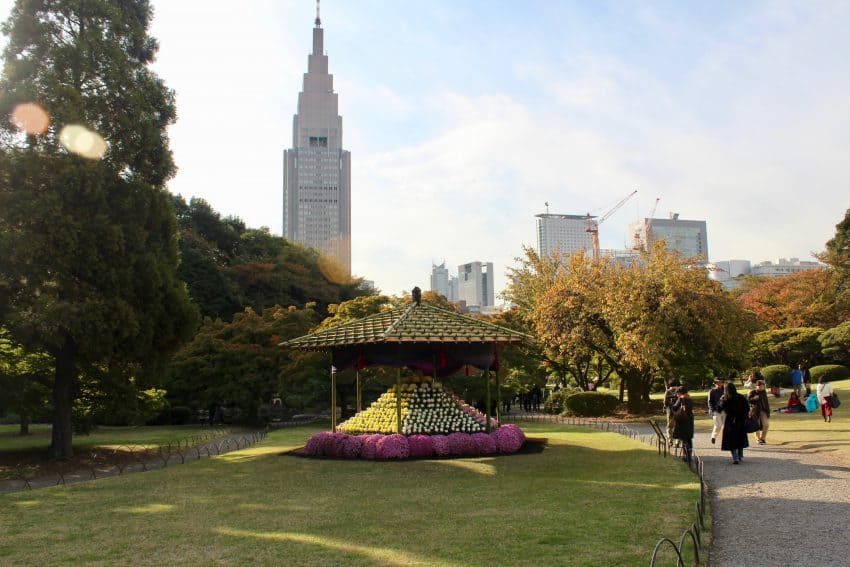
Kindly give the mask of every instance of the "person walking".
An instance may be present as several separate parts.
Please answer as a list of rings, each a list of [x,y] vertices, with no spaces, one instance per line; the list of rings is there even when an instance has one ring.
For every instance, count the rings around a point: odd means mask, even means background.
[[[671,411],[673,422],[673,438],[678,439],[681,443],[684,452],[682,460],[690,464],[691,460],[693,438],[694,434],[694,422],[693,403],[689,395],[687,387],[682,386],[677,389],[677,397],[671,406]]]
[[[711,435],[711,443],[715,444],[718,433],[722,430],[725,418],[725,414],[717,409],[724,391],[724,380],[719,376],[714,378],[714,387],[708,392],[708,408],[713,424]]]
[[[673,443],[673,417],[671,411],[671,407],[678,397],[678,388],[680,384],[677,379],[673,378],[668,381],[666,390],[664,395],[663,406],[666,416],[666,424],[667,442],[671,447]]]
[[[767,435],[769,428],[769,420],[771,411],[767,394],[764,380],[758,380],[756,383],[756,389],[751,391],[748,395],[748,400],[752,416],[759,419],[762,428],[754,433],[759,444],[765,444]]]
[[[724,394],[717,409],[725,413],[725,417],[722,435],[721,450],[731,452],[734,464],[740,464],[743,458],[743,449],[749,446],[746,428],[746,420],[749,414],[749,405],[746,398],[737,392],[735,385],[730,382],[725,385]]]
[[[803,390],[804,384],[804,374],[803,367],[802,363],[796,368],[791,371],[791,376],[792,388],[795,393],[799,396],[801,395]]]
[[[832,401],[833,389],[831,384],[825,376],[821,376],[818,381],[816,392],[820,405],[822,416],[825,422],[831,422],[832,410]]]

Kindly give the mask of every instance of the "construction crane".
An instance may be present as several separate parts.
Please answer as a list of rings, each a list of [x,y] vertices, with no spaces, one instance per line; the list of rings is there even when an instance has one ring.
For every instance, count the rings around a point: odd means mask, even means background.
[[[634,195],[639,191],[635,190],[621,200],[605,213],[596,220],[589,212],[587,215],[587,225],[586,232],[591,233],[593,250],[593,260],[598,260],[599,256],[599,246],[598,225],[606,220],[615,212],[625,204]]]
[[[633,236],[633,250],[640,251],[646,250],[648,243],[651,229],[652,221],[658,205],[660,201],[660,197],[657,197],[644,223],[643,231],[639,230],[636,231]]]

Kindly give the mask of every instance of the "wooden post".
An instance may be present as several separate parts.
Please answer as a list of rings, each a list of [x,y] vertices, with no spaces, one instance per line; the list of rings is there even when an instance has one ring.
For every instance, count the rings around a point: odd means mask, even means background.
[[[331,408],[332,428],[332,432],[336,433],[336,369],[333,365],[331,368]]]
[[[358,413],[362,411],[362,396],[361,389],[360,370],[356,370],[356,407]]]
[[[484,375],[486,380],[486,432],[489,433],[491,429],[490,425],[491,403],[490,373],[490,369],[488,365],[485,371]]]
[[[396,389],[396,395],[397,401],[396,405],[397,419],[397,433],[402,434],[402,420],[401,397],[401,368],[398,368],[397,374]]]
[[[496,389],[496,401],[497,399],[496,408],[496,419],[501,425],[501,407],[502,409],[500,390],[500,384],[499,369],[495,369]]]

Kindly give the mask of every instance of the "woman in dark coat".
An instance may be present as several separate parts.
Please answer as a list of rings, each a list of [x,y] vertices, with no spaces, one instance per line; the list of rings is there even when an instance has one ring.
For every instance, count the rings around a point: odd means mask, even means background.
[[[749,404],[746,398],[738,393],[734,384],[729,381],[725,387],[725,391],[718,405],[718,411],[722,411],[726,414],[722,436],[721,450],[732,452],[733,464],[739,464],[743,458],[743,449],[749,446],[748,437],[746,429],[746,420],[749,414]]]
[[[677,388],[677,397],[670,407],[671,416],[673,421],[673,438],[681,441],[684,450],[683,461],[690,463],[691,459],[693,437],[694,435],[694,424],[693,403],[685,386]]]

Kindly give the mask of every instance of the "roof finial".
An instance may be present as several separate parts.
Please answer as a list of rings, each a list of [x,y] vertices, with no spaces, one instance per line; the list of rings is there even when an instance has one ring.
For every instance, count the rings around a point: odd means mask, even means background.
[[[412,298],[414,302],[418,305],[421,303],[421,291],[419,287],[418,286],[413,288],[412,293]]]
[[[316,27],[320,27],[321,25],[320,12],[320,0],[316,0],[316,16],[315,23]]]

